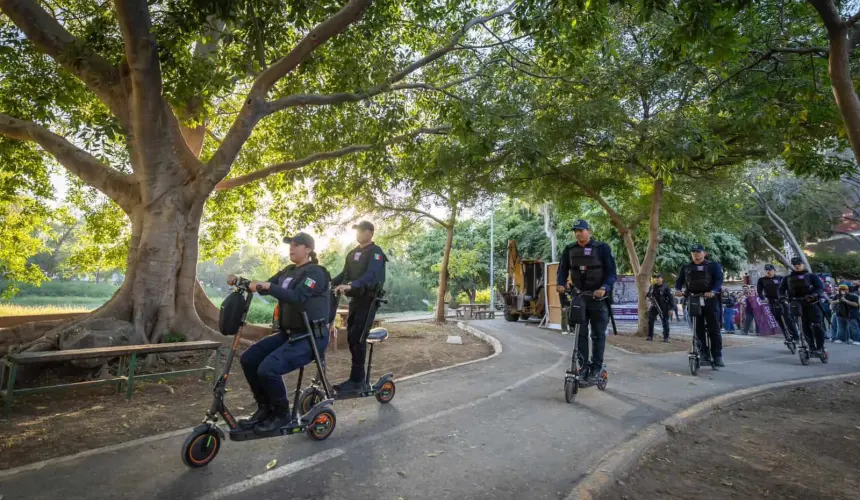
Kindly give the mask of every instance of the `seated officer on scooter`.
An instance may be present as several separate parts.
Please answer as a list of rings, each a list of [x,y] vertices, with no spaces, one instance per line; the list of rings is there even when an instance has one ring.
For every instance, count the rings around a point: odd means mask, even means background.
[[[593,297],[582,296],[586,312],[585,322],[580,325],[580,334],[578,340],[578,350],[583,356],[585,369],[590,365],[590,370],[584,369],[583,383],[589,379],[598,377],[603,364],[610,303],[606,300],[602,300],[606,294],[610,293],[617,278],[615,261],[610,248],[606,243],[594,240],[588,223],[584,220],[576,220],[573,227],[576,242],[565,247],[560,256],[557,278],[557,293],[564,293],[569,276],[574,287],[580,291],[593,292]],[[589,322],[591,327],[592,349],[591,361],[589,364]]]
[[[794,341],[798,341],[798,333],[790,312],[790,308],[785,305],[779,295],[779,288],[784,278],[775,274],[775,267],[770,263],[765,266],[765,275],[757,280],[757,294],[759,298],[767,300],[773,315],[782,332],[786,338],[791,337]]]
[[[364,389],[366,374],[365,365],[367,345],[361,341],[366,324],[372,326],[376,310],[372,293],[377,287],[381,288],[385,281],[385,264],[388,260],[381,248],[373,243],[375,227],[368,221],[363,221],[353,226],[359,246],[348,252],[343,271],[331,281],[337,295],[343,294],[351,298],[347,320],[348,340],[352,363],[350,377],[342,383],[333,386],[336,391],[356,392]]]
[[[824,342],[823,315],[819,301],[820,296],[824,288],[820,278],[815,274],[806,270],[802,258],[795,257],[791,259],[793,269],[790,275],[782,281],[779,290],[781,295],[786,295],[789,299],[800,303],[802,331],[809,342],[812,355],[820,356],[824,351]]]
[[[694,244],[691,248],[691,262],[681,266],[675,286],[677,296],[683,295],[682,288],[686,288],[686,294],[703,294],[705,299],[701,314],[696,322],[696,333],[703,350],[700,354],[706,362],[710,362],[713,355],[714,364],[719,367],[725,366],[722,360],[722,341],[720,331],[720,309],[719,296],[724,280],[723,271],[720,263],[706,260],[705,248],[699,244]],[[705,352],[706,340],[706,333],[710,339],[711,352]]]
[[[279,307],[277,332],[260,340],[247,349],[241,356],[240,363],[258,406],[257,410],[251,417],[239,421],[240,426],[261,433],[270,432],[288,424],[290,419],[289,400],[282,376],[313,361],[313,353],[309,343],[304,341],[289,343],[289,337],[308,333],[302,313],[306,311],[309,323],[323,318],[330,322],[330,279],[327,271],[319,265],[314,250],[314,239],[309,235],[301,232],[292,237],[285,237],[284,242],[289,243],[291,264],[265,282],[252,281],[248,288],[254,291],[259,284],[261,295],[269,295],[277,299]],[[315,340],[320,353],[324,353],[329,341],[329,334],[327,328],[324,336]],[[230,276],[227,283],[232,282],[236,277]]]

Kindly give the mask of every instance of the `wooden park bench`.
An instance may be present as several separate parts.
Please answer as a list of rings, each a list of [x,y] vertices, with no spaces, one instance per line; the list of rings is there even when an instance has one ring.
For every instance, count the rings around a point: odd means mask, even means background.
[[[495,311],[491,310],[478,310],[473,312],[475,319],[494,319],[495,317]]]
[[[0,396],[4,401],[3,415],[8,416],[15,396],[99,385],[115,385],[117,393],[121,392],[124,383],[126,387],[126,397],[131,399],[135,380],[172,377],[200,373],[205,379],[206,373],[211,372],[217,376],[219,367],[221,343],[214,341],[195,341],[158,344],[152,344],[80,349],[44,352],[25,352],[9,354],[0,366]],[[22,365],[104,358],[109,359],[120,358],[117,376],[96,380],[27,388],[15,389],[15,385],[18,367]],[[204,356],[201,366],[195,368],[148,374],[135,374],[138,356],[151,354],[199,351],[216,350],[214,366],[208,366],[208,356]]]

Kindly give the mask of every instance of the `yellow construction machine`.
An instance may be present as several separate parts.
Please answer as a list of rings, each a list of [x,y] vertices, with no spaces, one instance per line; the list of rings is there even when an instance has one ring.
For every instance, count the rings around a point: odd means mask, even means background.
[[[504,299],[504,316],[507,321],[515,322],[521,319],[527,319],[531,317],[543,317],[545,308],[544,285],[545,287],[544,264],[541,260],[523,260],[518,253],[515,240],[509,240],[507,248],[507,276],[505,290],[502,294]]]

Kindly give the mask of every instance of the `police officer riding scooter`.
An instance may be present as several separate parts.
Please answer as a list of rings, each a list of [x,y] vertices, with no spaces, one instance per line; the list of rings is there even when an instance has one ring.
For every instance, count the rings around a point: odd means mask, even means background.
[[[557,277],[557,293],[565,293],[569,276],[574,288],[568,322],[580,322],[577,350],[584,360],[582,383],[587,386],[590,378],[597,378],[602,370],[606,339],[606,331],[611,313],[608,298],[617,279],[615,261],[610,248],[606,243],[594,240],[588,223],[584,220],[576,220],[573,226],[576,242],[565,247],[561,254]],[[591,358],[589,363],[589,325],[590,325],[592,345]],[[577,301],[581,306],[582,314],[574,313]]]
[[[691,262],[682,266],[679,272],[675,287],[677,296],[688,295],[690,313],[694,316],[695,332],[700,350],[699,356],[716,367],[721,367],[725,366],[722,359],[722,341],[720,333],[720,321],[718,317],[720,311],[719,296],[723,283],[723,271],[720,263],[707,260],[704,246],[695,243],[691,248]],[[710,349],[705,348],[710,344]]]
[[[381,248],[373,243],[375,228],[369,221],[363,221],[353,226],[359,245],[348,252],[343,271],[331,281],[335,292],[351,298],[347,320],[348,340],[352,363],[350,377],[342,383],[334,385],[334,389],[340,393],[349,392],[358,392],[366,390],[366,361],[367,345],[363,340],[364,331],[368,324],[372,327],[377,307],[376,296],[385,281],[385,264],[388,260]]]
[[[757,294],[760,299],[766,300],[777,323],[785,338],[785,342],[793,355],[796,349],[795,345],[799,338],[797,330],[789,308],[783,297],[779,296],[779,288],[784,278],[776,275],[775,268],[772,264],[765,265],[765,275],[757,280]]]
[[[820,303],[820,296],[823,292],[824,288],[819,277],[806,269],[803,260],[799,257],[794,257],[791,261],[793,269],[791,273],[780,285],[780,294],[788,296],[792,309],[792,314],[799,314],[801,321],[803,336],[798,352],[802,365],[809,365],[809,357],[817,357],[825,364],[828,360],[828,354],[825,349],[824,344],[825,334],[823,326],[824,319]]]
[[[276,333],[260,340],[247,349],[240,357],[241,365],[258,407],[255,413],[248,418],[239,421],[240,427],[263,433],[271,432],[288,424],[290,420],[289,401],[283,379],[284,375],[308,364],[313,360],[313,352],[308,342],[290,342],[290,338],[308,333],[303,313],[306,313],[310,324],[324,319],[327,324],[332,319],[328,271],[318,264],[314,250],[314,239],[309,235],[301,232],[292,237],[285,237],[284,242],[290,244],[290,259],[292,263],[267,281],[261,282],[252,281],[247,288],[257,290],[260,295],[269,295],[277,299],[279,312]],[[324,353],[329,341],[328,331],[315,341],[318,351]],[[232,284],[236,277],[231,276],[227,279]]]

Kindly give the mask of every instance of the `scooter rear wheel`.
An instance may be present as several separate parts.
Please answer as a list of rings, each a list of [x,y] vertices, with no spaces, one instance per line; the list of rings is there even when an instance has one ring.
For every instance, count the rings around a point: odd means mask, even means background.
[[[317,415],[312,423],[308,426],[307,431],[309,437],[315,440],[320,441],[327,439],[334,431],[336,424],[336,419],[334,411],[328,408],[323,410]]]
[[[575,379],[569,378],[565,378],[565,382],[564,386],[565,390],[565,399],[568,404],[574,403],[576,395],[578,391],[577,382]]]
[[[386,404],[390,402],[393,398],[395,394],[396,390],[395,383],[389,380],[382,384],[379,390],[375,396],[378,402],[382,404]]]
[[[207,465],[215,458],[221,447],[221,436],[216,430],[209,428],[196,430],[187,438],[182,448],[182,459],[186,466],[193,468],[199,468]]]
[[[796,354],[796,349],[797,351],[796,344],[792,341],[790,341],[786,343],[786,344],[791,353],[792,354]]]
[[[299,407],[300,410],[303,415],[309,413],[312,408],[317,404],[322,401],[323,397],[322,392],[315,388],[305,389],[304,393],[300,396]]]
[[[598,375],[598,379],[596,385],[599,390],[604,391],[608,385],[608,381],[609,377],[608,374],[608,370],[602,369]]]

